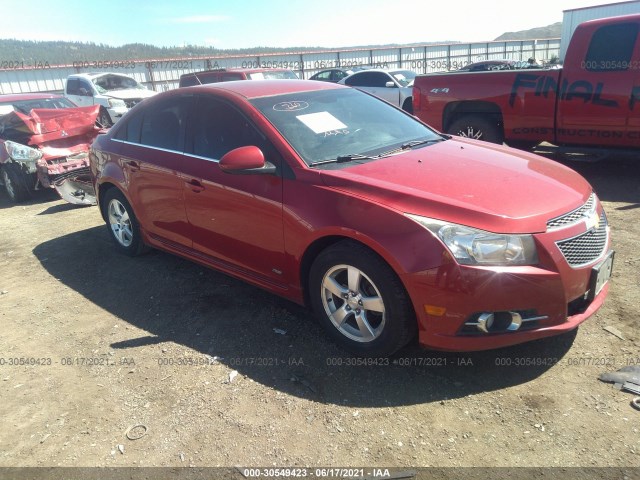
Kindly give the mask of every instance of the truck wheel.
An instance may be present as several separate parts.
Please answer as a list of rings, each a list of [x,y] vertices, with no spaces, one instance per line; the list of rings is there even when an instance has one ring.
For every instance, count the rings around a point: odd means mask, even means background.
[[[412,305],[402,284],[391,268],[376,254],[360,244],[346,239],[321,252],[312,265],[309,277],[310,299],[316,315],[327,332],[334,340],[355,355],[371,357],[385,357],[394,353],[409,342],[416,334],[416,318]]]
[[[403,110],[410,114],[413,114],[413,107],[412,98],[410,97],[406,99],[405,100],[402,107]]]
[[[110,127],[114,124],[113,123],[107,110],[103,107],[101,107],[99,113],[97,120],[97,121],[101,126],[106,127]]]
[[[8,196],[13,203],[19,203],[29,198],[30,192],[27,183],[27,178],[23,173],[18,164],[8,163],[2,166],[0,173],[5,190]]]
[[[107,222],[107,226],[110,236],[114,242],[117,250],[131,257],[139,255],[147,251],[148,247],[144,244],[137,219],[131,206],[122,193],[116,188],[112,188],[108,190],[102,203],[103,215]]]
[[[447,133],[462,137],[485,141],[493,143],[502,144],[504,135],[497,121],[493,121],[490,116],[474,115],[465,115],[455,120],[449,127]]]

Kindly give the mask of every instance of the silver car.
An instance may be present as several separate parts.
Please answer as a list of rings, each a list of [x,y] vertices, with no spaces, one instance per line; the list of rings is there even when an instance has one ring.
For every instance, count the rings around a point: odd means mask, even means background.
[[[412,98],[413,83],[416,73],[410,70],[398,69],[393,70],[373,69],[356,72],[341,80],[337,83],[357,88],[376,96],[403,109],[409,113],[413,113]]]

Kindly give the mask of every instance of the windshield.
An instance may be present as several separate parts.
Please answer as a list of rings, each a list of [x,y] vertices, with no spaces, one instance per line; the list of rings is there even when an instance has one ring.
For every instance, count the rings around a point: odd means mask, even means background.
[[[389,72],[396,80],[401,86],[405,87],[410,85],[414,80],[416,76],[415,72],[408,70],[397,70]]]
[[[72,108],[77,106],[64,97],[58,97],[56,98],[48,98],[16,101],[12,102],[0,102],[0,107],[7,107],[11,106],[15,110],[21,112],[19,113],[28,114],[33,109],[49,109]],[[0,112],[5,112],[6,108],[0,108]]]
[[[92,83],[96,86],[96,90],[100,93],[103,94],[110,91],[129,89],[145,89],[145,87],[141,85],[135,80],[129,77],[118,75],[110,74],[98,77],[92,80]]]
[[[296,93],[252,99],[251,103],[271,122],[308,165],[348,155],[380,155],[410,142],[419,140],[434,141],[443,139],[438,134],[402,111],[377,98],[354,89],[346,88]]]

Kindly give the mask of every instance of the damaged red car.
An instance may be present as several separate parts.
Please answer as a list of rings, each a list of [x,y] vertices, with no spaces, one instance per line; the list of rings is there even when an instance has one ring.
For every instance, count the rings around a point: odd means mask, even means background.
[[[89,173],[88,150],[99,131],[96,121],[100,106],[79,107],[60,95],[35,93],[31,94],[0,95],[0,180],[10,200],[16,203],[23,201],[30,197],[33,191],[43,188],[54,188],[63,200],[75,204],[95,205],[95,196]]]

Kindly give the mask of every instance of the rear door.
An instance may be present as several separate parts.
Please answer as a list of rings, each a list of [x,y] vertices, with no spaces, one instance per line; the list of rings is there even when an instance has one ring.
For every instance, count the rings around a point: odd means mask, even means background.
[[[143,228],[156,240],[174,247],[178,245],[191,247],[191,233],[186,214],[183,195],[183,182],[177,171],[181,168],[185,139],[186,117],[193,97],[189,94],[169,96],[129,116],[114,136],[114,141],[120,143],[119,151],[121,164],[127,179],[127,190],[135,212]]]
[[[247,276],[263,284],[281,284],[284,259],[282,200],[282,175],[236,175],[222,172],[218,162],[226,152],[242,146],[256,145],[264,152],[265,158],[278,166],[282,166],[282,160],[270,142],[260,133],[240,110],[230,103],[213,95],[201,95],[196,99],[193,115],[190,119],[184,160],[181,170],[187,216],[192,229],[193,248],[204,254],[218,267]]]
[[[640,58],[638,51],[638,43],[640,23],[635,22],[602,25],[594,30],[582,49],[569,50],[563,73],[558,103],[557,138],[560,143],[612,146],[637,146],[640,126],[639,117],[640,106],[635,104],[634,99],[638,97],[638,73]]]

